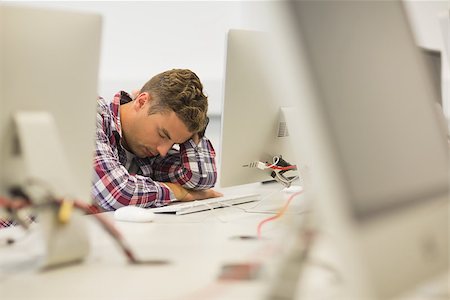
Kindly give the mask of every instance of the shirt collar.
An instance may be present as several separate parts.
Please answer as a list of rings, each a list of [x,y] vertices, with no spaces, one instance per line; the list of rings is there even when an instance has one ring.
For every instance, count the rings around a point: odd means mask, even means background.
[[[123,91],[118,91],[120,92],[116,93],[111,103],[111,110],[113,114],[114,119],[114,123],[116,131],[118,132],[121,138],[122,138],[122,134],[120,116],[120,105],[130,102],[132,99],[130,95],[127,92]]]

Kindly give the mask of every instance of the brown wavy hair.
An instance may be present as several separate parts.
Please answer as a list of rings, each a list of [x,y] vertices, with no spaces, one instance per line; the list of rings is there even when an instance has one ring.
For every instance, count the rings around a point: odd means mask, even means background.
[[[193,72],[187,69],[173,69],[154,76],[141,88],[140,93],[146,92],[151,95],[153,102],[148,112],[149,114],[162,113],[173,110],[191,133],[196,133],[203,130],[207,124],[207,117],[208,101],[207,97],[203,92],[203,86],[198,76]]]

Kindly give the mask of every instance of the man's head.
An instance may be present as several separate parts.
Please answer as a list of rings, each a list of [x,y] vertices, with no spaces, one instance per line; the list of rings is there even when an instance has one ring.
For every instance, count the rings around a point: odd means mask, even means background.
[[[170,110],[174,111],[175,113],[186,126],[191,133],[196,133],[202,130],[206,125],[206,116],[208,107],[207,96],[204,96],[202,83],[195,73],[187,69],[174,69],[159,74],[150,79],[142,88],[140,93],[149,93],[153,100],[152,106],[150,107],[149,114],[159,113]]]
[[[122,127],[125,140],[125,146],[139,157],[145,157],[159,154],[164,156],[173,144],[183,142],[204,129],[207,123],[207,111],[208,105],[207,98],[202,91],[203,87],[197,75],[190,70],[182,69],[175,69],[158,74],[150,79],[142,88],[133,101],[129,103],[126,109],[121,109]]]

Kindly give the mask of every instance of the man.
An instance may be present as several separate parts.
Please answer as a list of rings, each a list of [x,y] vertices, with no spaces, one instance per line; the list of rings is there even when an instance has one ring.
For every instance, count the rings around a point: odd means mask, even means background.
[[[129,94],[120,91],[110,104],[99,98],[97,116],[96,147],[94,162],[94,174],[92,195],[96,203],[106,210],[113,210],[128,205],[135,205],[145,207],[159,207],[176,200],[189,201],[221,196],[221,194],[211,189],[215,184],[217,177],[214,147],[204,135],[207,124],[207,98],[202,91],[203,87],[198,77],[191,70],[175,69],[157,75],[150,79],[132,99]]]

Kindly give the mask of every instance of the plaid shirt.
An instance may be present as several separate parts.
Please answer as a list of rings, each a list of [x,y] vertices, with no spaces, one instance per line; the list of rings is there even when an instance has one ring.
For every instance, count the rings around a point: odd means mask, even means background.
[[[120,105],[131,101],[130,95],[122,91],[115,95],[112,103],[108,103],[102,98],[98,98],[96,141],[94,164],[94,175],[92,191],[93,200],[106,210],[113,210],[129,204],[144,207],[156,207],[163,206],[176,199],[172,191],[162,182],[170,182],[177,183],[188,189],[209,189],[215,185],[217,177],[214,148],[207,138],[203,137],[197,146],[191,139],[182,144],[174,146],[165,157],[158,156],[146,158],[134,158],[138,167],[137,174],[130,174],[125,167],[127,160],[126,150],[122,147],[120,141],[122,137],[119,109]]]
[[[0,229],[6,227],[12,226],[18,224],[14,221],[12,221],[8,219],[0,219]]]
[[[0,229],[5,228],[10,226],[14,226],[18,224],[16,221],[13,221],[9,219],[0,219]],[[35,221],[35,217],[31,216],[28,216],[24,221],[28,223],[36,222]]]
[[[173,192],[162,182],[170,182],[177,183],[188,189],[207,189],[213,187],[217,178],[217,174],[215,162],[215,151],[209,140],[204,136],[197,146],[191,139],[180,145],[178,151],[174,146],[165,157],[157,156],[143,159],[135,157],[138,168],[137,174],[130,174],[125,167],[128,160],[125,149],[121,146],[120,141],[122,136],[119,110],[120,104],[131,101],[130,96],[123,91],[115,95],[112,103],[108,103],[102,98],[98,98],[96,140],[94,166],[94,176],[92,190],[93,200],[106,210],[113,210],[130,204],[145,207],[157,207],[165,205],[175,199]],[[0,228],[17,224],[10,220],[0,219]]]

